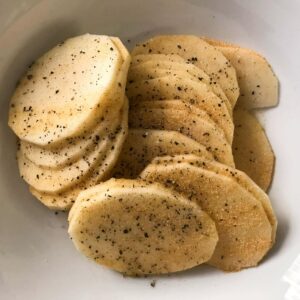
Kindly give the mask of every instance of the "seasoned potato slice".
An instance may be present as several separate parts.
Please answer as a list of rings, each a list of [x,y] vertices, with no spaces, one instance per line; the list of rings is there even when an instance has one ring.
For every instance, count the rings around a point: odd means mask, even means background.
[[[233,132],[234,128],[232,119],[228,109],[224,102],[211,91],[206,84],[200,82],[196,82],[187,78],[183,79],[170,76],[166,76],[164,77],[136,82],[127,86],[127,94],[132,104],[139,102],[149,100],[181,99],[189,103],[191,103],[200,108],[208,113],[216,124],[223,130],[228,141],[231,144],[233,137]]]
[[[235,180],[231,178],[206,169],[193,163],[189,163],[181,161],[177,161],[172,157],[156,158],[153,163],[147,166],[141,174],[141,178],[150,182],[159,182],[181,193],[191,200],[199,204],[202,209],[215,221],[219,237],[219,241],[212,257],[208,263],[225,271],[238,271],[244,268],[254,266],[263,258],[270,249],[273,243],[272,236],[272,228],[261,202],[257,199],[248,190],[244,188]]]
[[[49,193],[41,192],[37,190],[30,186],[30,192],[39,200],[50,209],[61,210],[68,210],[74,203],[76,198],[81,191],[93,186],[106,179],[109,175],[112,169],[116,163],[121,151],[122,147],[127,135],[128,127],[128,101],[129,100],[125,99],[124,110],[124,115],[122,119],[121,128],[112,140],[110,138],[106,153],[103,150],[101,160],[99,164],[90,170],[89,174],[86,179],[73,186],[73,187],[62,192],[54,193]]]
[[[132,54],[134,56],[138,54],[156,53],[163,54],[176,54],[184,58],[188,62],[195,64],[198,67],[203,70],[211,77],[213,81],[218,83],[222,88],[232,105],[233,108],[239,95],[239,87],[237,81],[235,70],[227,59],[222,53],[199,37],[190,35],[166,35],[164,36],[156,36],[138,45],[133,49]]]
[[[239,105],[248,109],[270,107],[276,106],[278,104],[279,84],[277,77],[265,57],[255,51],[225,42],[210,39],[206,39],[206,41],[224,54],[224,55],[230,62],[235,69],[237,74],[238,82],[240,89],[240,97],[238,101]]]
[[[233,144],[233,152],[236,168],[243,171],[258,185],[265,191],[267,191],[272,181],[275,162],[275,156],[269,141],[264,130],[254,115],[244,110],[239,109],[234,111],[234,118],[235,128]]]
[[[142,80],[151,79],[167,76],[169,75],[181,78],[188,78],[197,82],[202,82],[206,84],[220,99],[224,101],[231,114],[232,108],[231,104],[219,84],[213,82],[211,78],[202,70],[192,64],[183,63],[167,61],[147,61],[129,69],[128,78],[128,86],[134,82]]]
[[[112,176],[118,178],[136,178],[139,174],[153,158],[159,156],[183,154],[193,154],[204,157],[209,159],[213,158],[210,152],[207,151],[205,147],[194,140],[176,131],[160,130],[136,129],[130,129],[117,164],[114,169]]]
[[[124,86],[119,86],[116,82],[117,75],[123,63],[122,55],[109,37],[87,34],[69,39],[49,51],[36,61],[29,69],[21,81],[14,94],[11,101],[9,116],[9,124],[19,138],[38,145],[45,145],[59,142],[69,137],[79,134],[89,127],[103,114],[103,110],[109,102],[119,98],[114,95],[124,93]],[[113,100],[110,96],[112,89],[114,90]]]
[[[153,129],[177,131],[193,139],[203,145],[213,156],[217,160],[225,164],[233,166],[234,164],[231,146],[227,141],[222,131],[213,122],[209,121],[209,116],[203,111],[194,106],[179,100],[174,101],[179,103],[172,109],[172,102],[165,100],[163,101],[145,101],[132,107],[129,113],[129,123],[130,127],[137,128]]]
[[[140,181],[119,179],[120,180],[110,180],[83,192],[79,194],[78,198],[70,213],[69,222],[69,233],[76,248],[86,256],[98,263],[128,275],[160,274],[181,271],[203,263],[209,260],[215,248],[218,238],[214,222],[196,205],[184,197],[158,184],[148,184]]]

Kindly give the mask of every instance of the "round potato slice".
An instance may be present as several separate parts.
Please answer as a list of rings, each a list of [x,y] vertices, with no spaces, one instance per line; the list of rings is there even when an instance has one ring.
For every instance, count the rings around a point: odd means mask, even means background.
[[[210,122],[203,117],[202,116],[203,111],[197,109],[197,107],[190,107],[187,105],[183,105],[179,108],[170,108],[170,104],[169,101],[145,101],[132,107],[129,113],[129,125],[133,128],[155,129],[164,130],[177,131],[193,139],[204,146],[213,156],[213,158],[227,165],[234,166],[232,151],[231,146],[227,141],[223,133],[214,123]],[[155,103],[154,107],[152,106],[151,102]],[[174,100],[183,103],[185,103],[179,100]]]
[[[185,59],[184,59],[178,55],[172,54],[139,54],[132,57],[131,66],[133,67],[141,63],[147,62],[150,61],[155,61],[157,60],[162,61],[179,62],[184,63],[185,61]]]
[[[175,162],[173,157],[168,158],[157,158],[152,164],[148,165],[141,174],[141,178],[150,182],[159,182],[170,188],[185,195],[187,198],[199,204],[202,209],[215,221],[219,237],[219,241],[212,257],[208,263],[225,271],[238,271],[244,268],[254,266],[263,258],[270,249],[272,245],[272,228],[266,214],[260,201],[255,198],[252,194],[242,187],[234,180],[227,176],[221,175],[190,163],[182,162]]]
[[[105,129],[110,127],[109,123],[112,118],[108,115],[112,112],[118,111],[124,103],[124,96],[128,70],[130,62],[130,58],[129,53],[118,38],[111,38],[118,48],[122,54],[123,59],[123,63],[117,76],[116,81],[117,86],[122,87],[123,91],[121,96],[113,90],[111,97],[116,97],[115,100],[102,106],[103,113],[102,117],[96,117],[96,125],[88,130],[84,130],[81,134],[66,139],[57,144],[42,146],[34,144],[24,141],[20,141],[21,151],[26,154],[26,157],[38,166],[57,169],[72,163],[85,155],[88,150],[93,148],[102,138],[105,133]]]
[[[84,190],[93,186],[106,179],[109,175],[112,169],[115,165],[120,154],[122,147],[127,135],[128,129],[128,116],[126,113],[121,125],[122,129],[118,133],[113,140],[109,140],[109,144],[107,146],[107,151],[103,151],[101,154],[102,157],[98,165],[91,169],[86,179],[73,186],[73,187],[63,192],[55,193],[49,193],[41,192],[37,190],[30,186],[30,192],[40,201],[49,208],[55,210],[66,210],[70,209],[79,193]],[[128,101],[129,100],[125,99],[124,110],[128,110]]]
[[[238,82],[240,89],[240,97],[238,103],[239,105],[248,109],[270,107],[276,106],[278,102],[279,82],[270,65],[266,59],[255,51],[221,41],[218,41],[210,39],[206,39],[208,43],[216,47],[230,62],[235,69],[237,74]]]
[[[204,146],[176,131],[158,130],[136,129],[130,129],[117,164],[113,171],[112,177],[121,178],[136,178],[139,174],[153,158],[159,156],[183,154],[193,154],[205,157],[208,159],[213,159],[212,155],[208,152]]]
[[[258,185],[265,191],[267,191],[272,181],[275,162],[275,156],[269,141],[264,130],[254,115],[244,110],[239,109],[234,111],[234,118],[235,128],[233,144],[233,152],[236,168],[245,172]]]
[[[139,54],[155,53],[164,54],[176,54],[184,58],[188,62],[195,64],[198,67],[203,70],[216,82],[221,86],[232,105],[233,108],[239,96],[239,89],[235,70],[230,63],[222,53],[197,36],[187,35],[167,35],[163,36],[156,36],[138,45],[133,49],[132,54],[133,56]]]
[[[272,227],[272,241],[274,245],[276,238],[277,223],[277,219],[269,198],[268,195],[243,172],[212,160],[207,160],[204,156],[186,155],[177,155],[173,158],[172,162],[185,162],[222,175],[229,177],[234,180],[250,193],[258,200],[260,201],[265,211],[269,221]],[[166,157],[167,161],[171,158],[170,157]],[[155,158],[152,162],[155,163]]]
[[[85,132],[78,136],[66,139],[64,142],[57,146],[53,147],[43,147],[30,143],[24,141],[20,141],[20,149],[27,159],[36,165],[43,168],[60,169],[77,161],[93,149],[111,133],[111,128],[115,122],[114,118],[118,119],[119,117],[117,114],[111,113],[111,109],[107,109],[104,116],[100,118],[99,123],[92,130]],[[116,106],[115,110],[119,110]]]
[[[159,184],[149,184],[135,180],[124,180],[110,180],[80,194],[77,199],[69,219],[69,233],[76,248],[86,256],[98,263],[106,266],[124,274],[136,276],[150,274],[161,274],[181,271],[206,262],[212,255],[216,245],[218,237],[214,222],[196,205],[184,197],[165,188]]]
[[[218,126],[224,131],[226,137],[230,144],[232,143],[234,126],[231,115],[223,101],[212,92],[211,92],[206,84],[188,79],[182,79],[177,77],[168,76],[164,77],[137,82],[127,86],[127,94],[132,104],[139,102],[149,100],[182,99],[189,103],[191,103],[207,112]]]
[[[109,112],[110,118],[106,121],[105,134],[102,140],[96,141],[91,149],[87,149],[79,160],[64,167],[57,169],[51,169],[39,166],[30,161],[22,151],[18,151],[17,155],[20,174],[21,176],[26,182],[37,190],[48,193],[54,193],[61,192],[73,186],[85,178],[89,173],[91,169],[98,165],[101,161],[103,156],[102,153],[107,151],[106,146],[109,140],[114,140],[116,135],[122,130],[120,123],[128,112],[121,107],[121,110],[114,112]]]
[[[84,131],[96,120],[95,116],[101,115],[103,107],[112,100],[109,96],[112,88],[121,95],[124,88],[116,84],[116,77],[123,62],[122,56],[110,37],[87,34],[69,39],[55,47],[38,59],[29,69],[22,79],[13,96],[11,101],[9,115],[9,125],[19,138],[38,145],[44,145],[55,143]]]
[[[128,78],[128,85],[133,83],[137,81],[157,78],[164,77],[170,75],[176,76],[182,78],[187,78],[193,80],[197,82],[202,82],[208,85],[208,86],[220,99],[224,101],[229,112],[232,113],[232,107],[227,97],[220,86],[215,82],[202,70],[192,64],[183,63],[167,61],[147,61],[129,69]]]

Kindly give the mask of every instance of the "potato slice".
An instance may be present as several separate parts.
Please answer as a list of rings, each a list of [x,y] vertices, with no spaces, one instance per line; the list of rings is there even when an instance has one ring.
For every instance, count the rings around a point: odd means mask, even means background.
[[[248,177],[245,173],[241,171],[223,164],[207,159],[203,156],[187,155],[177,155],[173,158],[172,162],[186,162],[191,164],[216,173],[229,177],[234,180],[250,193],[258,200],[260,201],[265,211],[269,221],[272,227],[272,240],[273,244],[275,243],[277,227],[277,219],[269,198],[267,194]],[[169,161],[170,157],[166,157],[167,161]],[[154,158],[153,163],[157,162]]]
[[[40,201],[50,209],[59,210],[68,210],[74,203],[76,198],[81,191],[91,187],[106,179],[110,173],[112,169],[116,163],[121,151],[122,147],[127,135],[128,129],[127,130],[128,122],[128,114],[123,114],[125,115],[123,119],[121,124],[122,130],[118,133],[113,141],[109,139],[109,144],[106,152],[102,151],[102,157],[101,161],[98,165],[91,169],[89,174],[87,178],[66,191],[52,194],[43,192],[40,192],[32,187],[30,187],[30,192]],[[128,101],[129,100],[125,99],[124,110],[128,112]]]
[[[27,141],[20,141],[21,151],[26,154],[26,157],[38,166],[57,169],[70,164],[77,160],[81,157],[85,155],[85,153],[94,147],[105,133],[110,126],[110,124],[106,121],[113,119],[109,116],[110,112],[117,111],[123,106],[124,101],[124,91],[121,96],[114,90],[112,92],[111,98],[116,97],[120,97],[102,107],[103,113],[103,117],[97,117],[95,126],[88,130],[84,130],[81,134],[68,138],[57,144],[57,143],[53,146],[50,145],[42,146],[26,142]],[[118,47],[119,48],[123,58],[123,63],[117,76],[115,84],[122,87],[125,92],[125,88],[127,77],[127,73],[130,62],[130,57],[128,52],[118,38],[111,38]]]
[[[205,112],[180,100],[175,100],[175,102],[182,103],[181,107],[178,106],[173,108],[170,105],[169,101],[163,100],[165,101],[145,101],[132,107],[129,113],[129,125],[134,128],[155,129],[177,131],[193,139],[204,146],[205,146],[208,151],[213,154],[214,159],[231,166],[234,166],[232,151],[231,146],[227,141],[223,133],[213,122],[209,122],[206,118]]]
[[[224,54],[224,55],[230,62],[235,69],[237,74],[238,82],[240,89],[240,97],[237,103],[241,106],[248,109],[270,107],[276,106],[278,102],[279,82],[275,74],[267,60],[261,54],[249,49],[225,42],[205,38],[206,41]]]
[[[219,237],[219,241],[212,257],[208,263],[225,271],[238,271],[244,268],[254,266],[263,258],[270,249],[272,245],[272,228],[266,214],[260,201],[229,176],[225,176],[185,162],[175,163],[173,157],[167,158],[155,158],[155,162],[147,166],[141,175],[142,179],[152,182],[159,182],[170,188],[181,193],[191,200],[199,204],[202,209],[215,221]]]
[[[204,146],[176,131],[139,129],[130,129],[117,164],[114,169],[112,176],[118,178],[136,178],[139,174],[153,158],[159,156],[183,154],[193,154],[204,157],[208,159],[213,159],[212,155],[208,152]]]
[[[31,66],[21,81],[14,94],[11,101],[9,116],[9,125],[19,138],[38,145],[44,145],[59,142],[66,138],[79,134],[87,128],[103,113],[102,108],[106,106],[106,103],[112,101],[108,96],[113,88],[121,96],[124,91],[124,87],[120,87],[115,81],[119,70],[123,62],[122,56],[110,38],[106,36],[84,34],[67,40],[63,43],[55,47],[40,58]]]
[[[169,76],[137,82],[127,86],[127,94],[132,104],[133,103],[148,100],[182,99],[189,103],[193,103],[196,106],[206,111],[217,125],[224,131],[226,137],[230,144],[232,143],[234,126],[231,116],[226,106],[221,99],[216,96],[213,92],[211,92],[206,84],[188,79],[176,78]]]
[[[213,82],[205,72],[194,65],[185,63],[181,63],[168,61],[147,61],[129,69],[128,78],[128,86],[134,82],[142,80],[151,79],[172,75],[176,77],[177,76],[180,78],[187,78],[193,80],[197,82],[202,82],[208,85],[209,89],[215,93],[220,99],[224,101],[229,112],[232,113],[232,107],[227,97],[220,86],[215,82]]]
[[[20,141],[20,149],[22,154],[23,152],[26,158],[36,165],[43,168],[60,169],[77,161],[93,149],[94,149],[97,144],[105,139],[112,132],[111,129],[114,123],[114,118],[118,119],[119,117],[117,114],[111,113],[111,109],[106,109],[105,114],[99,121],[99,123],[91,130],[73,138],[66,139],[64,143],[54,147],[43,147],[30,143],[24,141]]]
[[[133,67],[145,62],[151,61],[155,61],[157,60],[161,61],[178,62],[185,63],[185,59],[184,59],[178,55],[172,54],[137,54],[139,55],[132,56],[131,66]]]
[[[122,273],[135,276],[149,274],[161,274],[181,271],[206,262],[212,255],[216,245],[218,237],[214,222],[196,205],[184,197],[165,188],[158,184],[148,184],[135,180],[110,180],[80,194],[72,210],[68,231],[77,250],[96,262]]]
[[[235,130],[233,144],[233,152],[236,168],[243,171],[258,185],[265,191],[269,189],[273,176],[275,161],[275,156],[269,141],[264,130],[254,115],[244,110],[239,109],[234,111],[234,116]]]
[[[156,36],[136,46],[132,51],[132,55],[151,53],[170,54],[176,54],[182,57],[187,61],[194,64],[198,67],[203,70],[216,82],[220,85],[231,103],[233,108],[239,95],[239,89],[237,81],[235,69],[232,66],[222,53],[197,36],[187,35],[166,35],[164,36]]]
[[[35,164],[27,158],[25,153],[20,150],[17,155],[20,174],[21,176],[26,182],[37,190],[48,193],[54,193],[61,192],[73,186],[84,179],[89,174],[90,170],[99,164],[103,158],[102,154],[107,152],[107,148],[108,140],[114,140],[118,132],[122,131],[122,127],[120,125],[121,120],[125,118],[124,114],[127,114],[127,111],[121,108],[119,111],[109,112],[109,117],[105,123],[105,134],[102,139],[95,142],[90,149],[86,149],[81,158],[73,163],[71,163],[64,167],[57,169],[51,169],[39,166]]]

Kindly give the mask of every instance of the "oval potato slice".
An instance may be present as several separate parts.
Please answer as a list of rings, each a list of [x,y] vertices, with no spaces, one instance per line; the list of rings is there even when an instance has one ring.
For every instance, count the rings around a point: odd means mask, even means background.
[[[224,101],[229,112],[232,113],[232,107],[227,97],[221,88],[217,83],[210,79],[208,75],[202,70],[192,64],[174,62],[166,61],[147,61],[129,69],[128,78],[128,85],[133,83],[137,81],[157,78],[164,77],[170,75],[177,76],[180,78],[187,78],[199,82],[199,81],[205,83],[220,99]]]
[[[127,86],[127,95],[133,104],[141,101],[154,100],[177,99],[182,99],[189,103],[191,103],[207,112],[218,126],[224,131],[226,137],[230,144],[232,143],[234,126],[231,116],[225,104],[212,92],[211,92],[206,84],[188,79],[176,78],[169,76],[136,82]]]
[[[239,106],[249,109],[271,107],[278,105],[279,81],[265,57],[258,53],[250,49],[245,48],[222,41],[219,41],[205,38],[206,41],[224,54],[224,55],[230,62],[235,69],[237,74],[238,82],[240,89],[240,97],[238,102]]]
[[[120,154],[122,147],[127,135],[128,129],[128,116],[126,113],[121,124],[122,130],[116,135],[114,140],[110,140],[106,152],[102,151],[102,157],[98,165],[91,169],[87,178],[66,191],[52,194],[39,191],[30,186],[30,192],[41,202],[46,206],[51,209],[56,210],[68,210],[72,206],[76,199],[76,198],[81,191],[91,187],[106,179],[109,175],[112,169],[115,165]],[[128,112],[128,101],[125,97],[124,110]]]
[[[258,200],[260,201],[265,211],[269,221],[272,227],[272,240],[273,244],[275,243],[277,227],[277,219],[269,198],[268,195],[243,172],[234,168],[228,166],[215,161],[206,159],[204,156],[186,155],[176,155],[176,157],[173,157],[172,162],[186,162],[191,164],[202,168],[228,177],[234,180],[250,193]],[[153,159],[152,163],[156,163],[156,159]],[[170,157],[166,157],[167,161],[171,158]]]
[[[179,109],[170,107],[169,101],[146,101],[131,107],[129,114],[129,126],[133,128],[155,129],[177,131],[193,139],[204,146],[205,146],[208,151],[213,154],[213,158],[225,164],[234,166],[232,151],[231,146],[227,141],[222,131],[213,123],[205,119],[205,112],[203,117],[203,111],[202,111],[196,107],[190,107],[187,105],[182,105]],[[174,100],[182,103],[185,102],[178,100]]]
[[[80,194],[71,212],[68,231],[76,248],[86,256],[98,263],[128,275],[162,274],[181,271],[206,262],[212,255],[218,239],[214,222],[199,207],[182,196],[169,190],[158,184],[149,184],[135,180],[124,180],[110,180]]]
[[[225,271],[238,271],[244,268],[254,266],[263,258],[270,249],[272,245],[272,228],[261,203],[252,194],[242,187],[234,180],[228,177],[192,164],[184,162],[174,162],[174,158],[157,158],[154,163],[148,165],[141,174],[141,178],[150,182],[159,182],[170,188],[185,195],[187,198],[199,204],[202,209],[215,221],[219,237],[219,241],[212,257],[208,263]]]
[[[122,108],[118,111],[109,112],[109,117],[105,125],[105,135],[102,140],[96,141],[90,151],[85,152],[79,160],[64,167],[57,169],[53,169],[37,166],[27,158],[25,153],[20,150],[17,155],[20,174],[21,176],[26,182],[37,190],[48,193],[54,193],[61,192],[73,186],[85,178],[89,174],[90,170],[97,166],[103,157],[102,153],[107,151],[108,140],[114,140],[116,135],[122,130],[122,126],[118,125],[128,112]]]
[[[50,145],[42,146],[26,142],[27,141],[20,141],[21,151],[26,154],[26,157],[38,166],[57,169],[72,163],[85,155],[88,150],[92,148],[103,138],[102,135],[105,135],[105,129],[109,128],[111,119],[109,114],[114,111],[118,111],[124,103],[124,96],[128,70],[130,62],[130,57],[127,50],[118,38],[111,38],[114,43],[116,44],[122,55],[123,59],[123,63],[117,76],[115,84],[122,87],[123,91],[121,96],[113,90],[111,97],[116,97],[115,100],[102,106],[103,115],[100,117],[95,116],[96,122],[95,126],[87,130],[85,130],[80,134],[57,143],[54,146]]]
[[[32,65],[22,79],[13,96],[11,101],[9,115],[9,125],[19,138],[38,145],[44,145],[55,143],[84,131],[94,122],[94,116],[101,113],[102,108],[109,101],[113,101],[108,97],[115,84],[115,80],[123,60],[121,55],[117,48],[109,37],[85,34],[77,37],[71,38],[47,52]],[[121,95],[124,88],[116,86]]]
[[[240,109],[234,111],[234,118],[235,128],[233,144],[233,152],[236,168],[243,171],[259,186],[265,191],[269,189],[273,176],[275,161],[275,156],[270,143],[263,128],[253,114],[244,110]]]
[[[136,178],[139,174],[146,166],[149,163],[157,156],[185,154],[193,154],[205,157],[208,159],[213,159],[212,155],[208,152],[204,146],[176,131],[159,130],[137,129],[130,129],[122,150],[121,154],[113,171],[112,177],[119,178]]]
[[[215,81],[221,86],[232,105],[233,108],[239,96],[239,87],[237,81],[235,69],[232,66],[222,53],[197,36],[187,35],[167,35],[163,36],[156,36],[136,46],[132,52],[132,56],[139,54],[155,53],[164,54],[176,54],[182,57],[187,61],[194,64],[198,67],[203,70]]]

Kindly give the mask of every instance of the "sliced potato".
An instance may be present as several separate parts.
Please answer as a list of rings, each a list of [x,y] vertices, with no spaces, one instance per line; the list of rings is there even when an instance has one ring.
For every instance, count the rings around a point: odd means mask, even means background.
[[[226,42],[209,39],[206,39],[207,42],[215,47],[224,54],[224,55],[230,62],[235,69],[237,74],[238,82],[240,89],[240,97],[238,103],[241,106],[248,109],[270,107],[276,106],[278,102],[279,82],[270,65],[265,57],[255,51],[232,44]]]
[[[139,174],[153,158],[159,156],[183,154],[193,154],[204,157],[211,160],[213,158],[210,152],[208,152],[204,146],[176,131],[139,129],[130,129],[117,164],[114,169],[112,176],[118,178],[136,178]]]
[[[233,152],[236,168],[243,171],[258,185],[265,191],[267,191],[272,181],[275,162],[275,156],[264,130],[254,115],[244,110],[239,109],[234,111],[234,116],[235,130],[233,144]]]
[[[127,111],[122,108],[118,111],[114,112],[109,112],[109,117],[105,125],[105,134],[102,140],[98,140],[92,145],[91,149],[86,149],[81,158],[73,163],[71,163],[64,167],[57,169],[51,169],[39,166],[35,164],[26,157],[26,153],[22,152],[22,148],[17,154],[19,169],[21,177],[30,185],[41,192],[52,193],[61,192],[73,186],[87,177],[91,169],[100,164],[103,157],[103,153],[107,152],[108,140],[114,140],[116,135],[123,129],[120,125],[122,119],[124,119]]]
[[[11,101],[9,116],[9,124],[19,138],[38,145],[44,145],[59,142],[66,138],[79,134],[91,125],[103,113],[102,109],[107,103],[114,100],[109,97],[112,87],[115,91],[114,96],[118,93],[122,95],[124,87],[117,86],[116,77],[123,62],[122,56],[110,38],[106,36],[102,36],[87,34],[69,39],[49,51],[36,61],[29,69],[21,81],[14,94]]]
[[[108,135],[112,133],[112,128],[117,127],[112,125],[121,117],[112,111],[112,109],[106,109],[105,114],[99,121],[99,123],[88,132],[84,132],[80,135],[75,137],[66,139],[65,141],[54,147],[42,147],[28,142],[20,141],[20,150],[29,161],[42,168],[61,169],[64,167],[69,166],[86,156],[90,152],[101,142],[107,139]],[[114,110],[118,111],[119,109],[116,104]]]
[[[197,36],[187,35],[166,35],[164,36],[156,36],[135,47],[132,52],[132,56],[139,54],[155,53],[164,54],[176,54],[182,57],[187,61],[194,64],[198,67],[203,70],[216,82],[220,85],[231,103],[233,108],[239,95],[239,89],[237,81],[235,69],[232,66],[222,53]]]
[[[206,262],[212,255],[218,239],[217,233],[214,222],[199,207],[182,196],[169,190],[158,184],[148,184],[135,180],[110,180],[80,194],[71,212],[69,227],[69,233],[76,248],[86,256],[98,263],[125,274],[132,275],[159,274],[175,272],[187,269]]]
[[[218,126],[223,130],[228,141],[231,144],[233,137],[233,133],[234,127],[231,115],[223,101],[210,91],[206,84],[188,79],[176,78],[169,76],[137,82],[127,86],[127,94],[132,104],[138,102],[148,100],[181,99],[189,103],[191,103],[207,112]]]
[[[147,166],[141,174],[142,179],[152,182],[159,182],[170,188],[185,195],[187,198],[199,204],[202,209],[215,221],[219,237],[219,241],[212,257],[208,263],[216,267],[226,271],[238,271],[244,268],[254,266],[263,258],[270,249],[273,243],[272,238],[272,228],[266,214],[260,201],[229,176],[225,176],[185,162],[174,162],[174,157],[168,158],[155,158],[155,162]]]
[[[208,151],[213,154],[214,159],[231,166],[234,166],[232,151],[231,146],[227,141],[223,133],[216,125],[205,118],[205,112],[180,100],[174,100],[183,105],[174,108],[170,107],[169,101],[145,101],[132,107],[129,113],[129,125],[134,128],[155,129],[177,131],[193,139],[204,146],[205,146]]]
[[[213,91],[220,99],[224,101],[231,114],[232,108],[231,104],[222,89],[217,83],[212,81],[208,75],[205,72],[194,65],[185,63],[174,62],[168,61],[146,61],[148,62],[138,64],[138,65],[129,69],[128,78],[128,86],[134,82],[142,80],[151,79],[172,75],[176,77],[183,78],[188,78],[197,82],[202,82],[208,85],[209,89]]]
[[[273,244],[275,243],[277,226],[277,219],[269,198],[268,195],[243,172],[234,168],[228,166],[211,160],[207,160],[204,156],[186,155],[176,155],[172,161],[173,162],[186,162],[191,164],[216,173],[229,177],[234,180],[253,195],[256,199],[260,201],[265,211],[269,221],[272,227],[272,240]],[[152,163],[156,163],[156,159],[154,159]],[[169,157],[166,157],[167,161],[169,160]]]
[[[38,166],[57,169],[70,164],[84,156],[86,152],[93,148],[105,135],[107,130],[110,126],[109,122],[112,118],[109,116],[110,112],[118,111],[124,103],[124,92],[121,96],[113,90],[111,98],[116,97],[120,97],[102,107],[103,113],[103,117],[96,117],[96,125],[88,130],[84,130],[81,134],[73,136],[53,145],[41,146],[21,140],[20,142],[21,152],[26,153],[26,157]],[[121,52],[123,59],[123,63],[117,76],[115,84],[122,87],[124,91],[127,78],[127,73],[130,62],[130,57],[127,50],[118,38],[111,38]]]
[[[103,156],[100,164],[91,169],[88,177],[71,188],[63,192],[56,193],[52,194],[39,191],[30,186],[30,192],[40,201],[50,209],[59,210],[68,210],[74,203],[76,198],[81,191],[91,187],[106,179],[109,175],[112,169],[116,163],[121,151],[122,147],[127,135],[128,117],[126,113],[121,125],[122,129],[116,136],[114,140],[109,140],[109,144],[106,153],[102,152]],[[128,112],[128,101],[129,100],[125,99],[124,110]]]
[[[132,56],[131,66],[133,67],[138,65],[138,64],[150,61],[154,61],[158,60],[161,61],[180,62],[185,62],[185,59],[184,59],[178,55],[172,54],[140,54]]]

